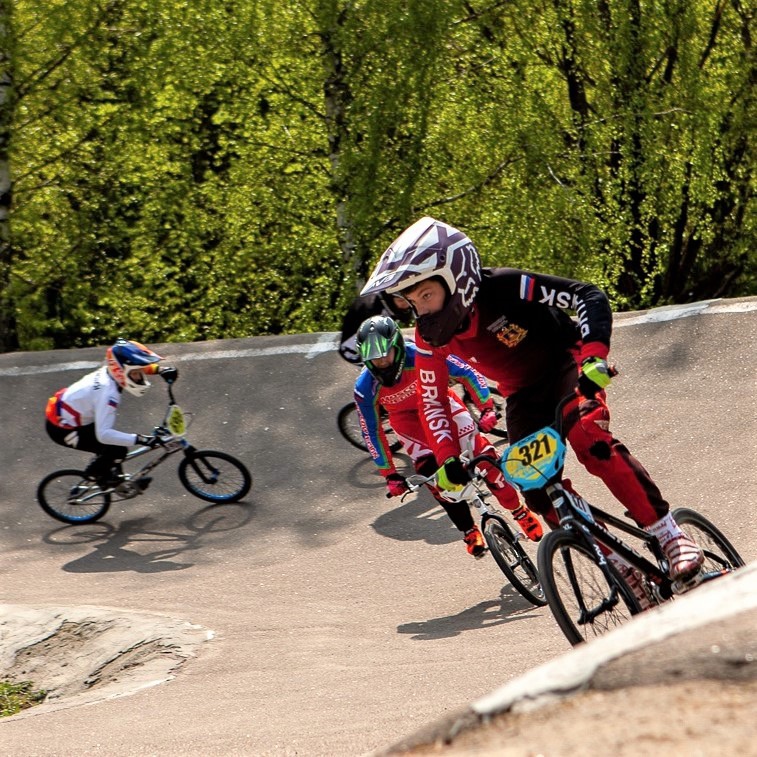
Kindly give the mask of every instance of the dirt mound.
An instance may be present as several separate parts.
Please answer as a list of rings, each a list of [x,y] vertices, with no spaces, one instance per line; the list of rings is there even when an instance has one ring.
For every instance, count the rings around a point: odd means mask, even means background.
[[[128,694],[170,680],[187,659],[196,656],[199,646],[213,637],[213,633],[199,626],[165,616],[98,607],[34,607],[14,605],[0,605],[0,678],[15,681],[32,681],[35,687],[49,692],[43,704],[24,712],[21,716]]]

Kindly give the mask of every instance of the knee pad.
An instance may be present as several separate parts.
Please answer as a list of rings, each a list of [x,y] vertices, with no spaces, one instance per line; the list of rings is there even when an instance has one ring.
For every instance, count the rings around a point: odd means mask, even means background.
[[[599,432],[603,434],[609,434],[610,416],[609,409],[605,402],[599,399],[591,399],[580,403],[579,409],[579,424],[584,431],[591,437],[596,437]]]

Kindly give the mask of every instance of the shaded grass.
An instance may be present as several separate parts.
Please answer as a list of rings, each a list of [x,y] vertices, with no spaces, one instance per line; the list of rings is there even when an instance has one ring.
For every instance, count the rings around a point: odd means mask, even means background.
[[[0,717],[10,716],[42,702],[46,696],[47,692],[43,690],[34,690],[32,682],[28,681],[18,682],[0,681]]]

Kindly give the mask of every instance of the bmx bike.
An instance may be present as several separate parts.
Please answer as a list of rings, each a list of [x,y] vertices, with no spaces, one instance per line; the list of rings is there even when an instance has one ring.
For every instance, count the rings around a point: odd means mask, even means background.
[[[575,645],[600,635],[621,624],[641,611],[640,601],[608,557],[609,553],[615,553],[640,574],[640,583],[649,606],[657,605],[743,566],[744,561],[730,542],[715,525],[693,509],[679,508],[672,511],[673,517],[685,533],[703,549],[705,560],[702,569],[686,580],[672,580],[668,574],[668,562],[657,539],[628,520],[613,515],[589,503],[562,483],[561,476],[566,450],[562,427],[562,410],[576,395],[570,394],[559,403],[554,426],[545,427],[509,446],[502,453],[500,467],[509,483],[521,491],[543,488],[549,496],[559,519],[559,528],[545,534],[538,546],[537,565],[546,601],[558,625],[570,643]],[[611,529],[634,538],[650,555],[646,557]]]
[[[440,496],[450,502],[466,502],[477,510],[480,516],[480,527],[489,551],[501,571],[513,587],[527,600],[535,606],[545,606],[546,600],[540,583],[537,567],[520,542],[526,537],[508,523],[504,510],[489,501],[491,494],[484,484],[485,471],[477,466],[484,461],[496,465],[497,460],[486,454],[471,457],[469,453],[464,451],[461,455],[461,460],[468,470],[471,480],[458,491],[446,491],[438,488]],[[411,493],[416,492],[423,486],[427,484],[435,485],[437,472],[427,477],[420,474],[412,474],[405,479],[409,491],[402,495],[401,502]]]
[[[126,463],[153,453],[149,460],[137,470],[120,474],[118,483],[103,489],[94,478],[79,469],[62,469],[51,473],[41,480],[37,489],[37,501],[45,513],[57,520],[70,524],[79,524],[95,522],[106,514],[112,502],[130,499],[143,494],[150,482],[149,473],[178,452],[184,453],[177,470],[180,482],[189,493],[203,500],[216,504],[237,502],[247,495],[252,485],[252,477],[248,469],[240,460],[224,452],[194,447],[185,437],[193,415],[182,410],[176,402],[170,381],[167,386],[169,403],[163,422],[154,428],[155,446],[138,446],[126,455]]]

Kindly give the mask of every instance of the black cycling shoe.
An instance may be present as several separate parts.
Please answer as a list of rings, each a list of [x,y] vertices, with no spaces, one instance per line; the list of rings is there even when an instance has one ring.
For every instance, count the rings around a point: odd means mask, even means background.
[[[144,476],[134,480],[134,484],[142,491],[145,491],[148,487],[153,479],[149,476]]]

